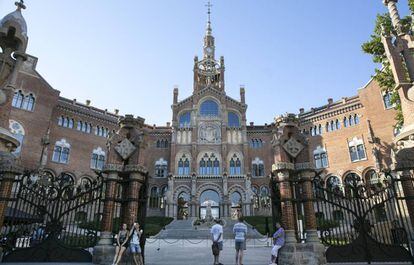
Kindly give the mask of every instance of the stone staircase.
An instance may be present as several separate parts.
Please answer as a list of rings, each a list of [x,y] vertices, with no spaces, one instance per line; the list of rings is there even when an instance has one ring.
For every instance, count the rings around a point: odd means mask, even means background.
[[[165,227],[167,228],[161,232],[157,235],[152,238],[159,239],[211,239],[210,230],[208,227],[197,227],[193,226],[193,222],[197,219],[191,218],[187,220],[175,220]],[[236,221],[229,219],[224,219],[226,224],[223,228],[224,235],[224,239],[231,239],[234,237],[233,232],[233,227]],[[247,238],[263,238],[264,236],[247,224],[248,230]]]

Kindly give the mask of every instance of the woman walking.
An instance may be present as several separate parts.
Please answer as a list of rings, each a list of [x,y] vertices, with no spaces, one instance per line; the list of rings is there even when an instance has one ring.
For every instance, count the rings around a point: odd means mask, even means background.
[[[124,253],[127,247],[127,243],[129,236],[129,232],[127,228],[127,226],[124,222],[124,224],[122,224],[117,236],[117,242],[114,260],[113,263],[113,265],[119,265],[117,264],[121,261],[123,253]]]

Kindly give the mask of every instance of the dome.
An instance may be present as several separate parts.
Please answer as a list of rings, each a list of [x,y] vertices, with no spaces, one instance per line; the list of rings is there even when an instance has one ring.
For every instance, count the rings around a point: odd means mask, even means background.
[[[13,27],[16,28],[16,35],[21,35],[27,38],[27,25],[25,20],[23,16],[22,15],[21,10],[19,7],[17,10],[5,16],[0,22],[0,31],[7,33],[9,27]]]

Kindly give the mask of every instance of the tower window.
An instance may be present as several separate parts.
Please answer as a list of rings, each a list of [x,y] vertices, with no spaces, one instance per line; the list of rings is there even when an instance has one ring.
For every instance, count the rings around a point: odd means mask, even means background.
[[[168,166],[168,162],[166,161],[162,158],[159,159],[159,160],[155,162],[155,176],[160,178],[165,177],[167,176]]]
[[[264,168],[264,162],[257,157],[252,162],[252,176],[255,177],[263,177],[265,175]]]
[[[210,156],[206,153],[201,159],[199,163],[199,174],[202,175],[219,175],[220,173],[220,162],[217,157],[213,154],[210,155]]]
[[[105,162],[105,153],[100,146],[98,148],[93,150],[91,160],[91,168],[94,169],[102,170],[104,166]]]
[[[394,104],[392,102],[392,92],[390,91],[388,91],[383,94],[383,102],[386,109],[390,109],[394,107]]]
[[[189,127],[191,123],[191,113],[188,111],[184,113],[179,116],[179,127],[182,128]]]
[[[237,128],[240,127],[240,122],[239,117],[236,113],[232,112],[228,112],[228,125],[229,127],[233,127]]]
[[[200,107],[200,115],[203,116],[218,116],[219,114],[219,110],[218,105],[215,101],[211,100],[207,100],[203,102]]]
[[[235,154],[234,154],[232,158],[231,158],[229,163],[230,165],[230,175],[240,175],[241,173],[241,162],[239,157]]]
[[[190,162],[186,155],[184,155],[179,159],[178,164],[178,175],[189,175],[190,173]]]

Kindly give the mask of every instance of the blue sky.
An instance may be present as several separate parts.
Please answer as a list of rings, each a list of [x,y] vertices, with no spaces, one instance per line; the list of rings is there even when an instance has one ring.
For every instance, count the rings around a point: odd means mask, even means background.
[[[192,93],[193,57],[202,54],[202,42],[206,21],[206,0],[125,0],[121,1],[83,0],[27,0],[24,15],[28,23],[29,39],[28,53],[39,58],[38,70],[54,88],[60,90],[62,96],[80,101],[91,100],[94,106],[105,109],[120,109],[122,114],[130,113],[144,117],[147,123],[161,125],[171,120],[172,91],[175,84],[179,86],[179,99],[185,98]],[[297,112],[300,107],[308,109],[326,104],[328,97],[338,101],[341,97],[355,95],[358,89],[367,83],[374,71],[375,66],[368,55],[363,54],[360,46],[372,32],[376,14],[387,11],[380,0],[221,0],[213,0],[212,20],[213,34],[216,38],[216,56],[225,56],[226,72],[226,90],[228,95],[238,99],[240,84],[246,85],[246,99],[248,106],[247,120],[257,124],[270,123],[276,115],[288,112]],[[0,11],[3,16],[14,9],[14,0],[0,0]],[[408,14],[407,0],[399,0],[399,7],[402,15]]]

